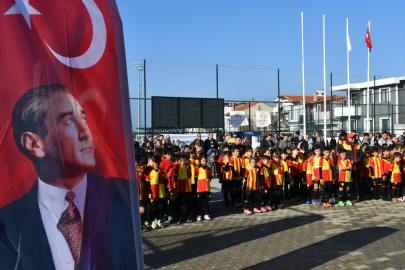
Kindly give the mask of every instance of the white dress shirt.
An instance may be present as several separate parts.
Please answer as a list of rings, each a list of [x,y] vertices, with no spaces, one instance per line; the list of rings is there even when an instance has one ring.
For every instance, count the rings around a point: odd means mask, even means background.
[[[56,270],[74,270],[74,261],[68,245],[64,237],[57,227],[61,215],[67,208],[69,204],[64,198],[69,190],[56,187],[48,184],[39,179],[38,180],[38,201],[41,215],[44,226],[50,247]],[[81,218],[83,222],[87,185],[87,174],[72,190],[75,194],[74,203],[80,213]]]

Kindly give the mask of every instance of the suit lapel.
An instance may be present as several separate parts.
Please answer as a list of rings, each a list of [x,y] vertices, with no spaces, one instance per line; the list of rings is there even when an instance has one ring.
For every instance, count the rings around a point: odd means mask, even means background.
[[[86,201],[84,214],[83,235],[80,264],[79,269],[97,269],[97,266],[102,262],[107,260],[108,254],[103,254],[103,250],[105,250],[105,238],[110,230],[110,223],[108,220],[111,205],[110,196],[106,196],[106,191],[103,185],[104,182],[99,179],[93,174],[89,172],[87,179]]]

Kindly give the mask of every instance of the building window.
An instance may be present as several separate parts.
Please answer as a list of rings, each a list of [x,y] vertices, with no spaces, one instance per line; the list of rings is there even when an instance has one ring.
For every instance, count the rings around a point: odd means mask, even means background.
[[[369,92],[369,104],[375,103],[374,102],[374,91],[370,89]],[[367,104],[367,98],[366,100],[367,90],[365,90],[364,93],[364,104]]]
[[[295,105],[297,106],[291,106],[291,118],[290,118],[291,120],[289,121],[298,121],[299,119],[300,112],[299,111],[299,105]]]
[[[361,98],[361,94],[359,93],[352,93],[351,96],[351,105],[359,105],[360,103]]]
[[[380,89],[380,102],[390,102],[390,93],[389,88],[382,88],[384,89]]]
[[[371,119],[369,119],[369,131],[372,131],[373,129],[373,120]],[[364,126],[363,128],[366,133],[367,130],[367,119],[364,119]]]
[[[381,129],[380,130],[384,132],[384,131],[389,132],[390,130],[390,118],[386,117],[388,118],[380,118],[380,125]]]
[[[321,105],[322,104],[318,103],[316,105],[316,111],[319,112],[321,111]]]

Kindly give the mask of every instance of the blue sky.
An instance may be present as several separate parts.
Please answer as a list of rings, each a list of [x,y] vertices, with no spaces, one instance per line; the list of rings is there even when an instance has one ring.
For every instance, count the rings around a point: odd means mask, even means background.
[[[373,47],[370,57],[370,76],[377,75],[382,77],[405,76],[405,1],[244,1],[212,0],[200,1],[139,1],[117,0],[123,23],[128,64],[131,96],[137,96],[138,73],[131,67],[134,60],[143,59],[166,62],[208,64],[199,66],[171,64],[156,62],[147,63],[147,96],[157,95],[178,96],[204,96],[215,97],[215,64],[220,64],[219,78],[220,97],[227,99],[240,99],[273,100],[277,93],[277,74],[275,69],[289,70],[297,72],[282,71],[280,78],[282,94],[302,94],[301,61],[301,11],[304,11],[305,53],[305,69],[308,73],[306,77],[306,86],[308,95],[323,88],[323,78],[322,15],[326,16],[326,70],[329,90],[329,73],[334,72],[334,85],[347,83],[346,32],[346,18],[349,18],[349,32],[352,45],[350,56],[351,82],[365,81],[367,73],[367,48],[364,40],[368,21],[371,21],[371,36]],[[262,69],[242,69],[222,66],[252,67]]]

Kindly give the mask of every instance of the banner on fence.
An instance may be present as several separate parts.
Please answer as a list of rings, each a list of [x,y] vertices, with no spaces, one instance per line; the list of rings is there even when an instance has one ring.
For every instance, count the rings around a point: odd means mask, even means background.
[[[232,126],[237,127],[244,126],[248,126],[249,124],[248,119],[244,111],[231,111],[230,114],[231,118],[231,122]]]
[[[176,139],[179,139],[179,142],[183,144],[184,145],[190,145],[196,138],[197,140],[197,134],[201,134],[201,140],[204,142],[207,138],[208,140],[209,133],[196,133],[194,134],[162,134],[164,137],[165,138],[168,136],[170,136],[170,142],[174,144]],[[213,137],[214,135],[214,139],[216,139],[216,135],[214,132]]]
[[[271,124],[271,120],[269,111],[256,111],[256,126],[259,127],[265,127],[270,125]]]

